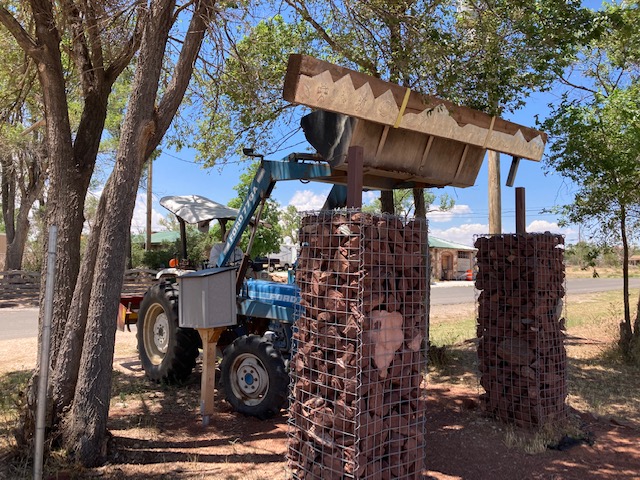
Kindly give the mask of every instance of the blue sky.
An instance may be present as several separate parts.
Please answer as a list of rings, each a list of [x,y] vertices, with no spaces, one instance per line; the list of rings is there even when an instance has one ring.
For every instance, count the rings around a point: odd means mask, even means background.
[[[195,152],[187,149],[177,152],[166,150],[153,164],[153,195],[154,201],[153,224],[154,230],[162,229],[158,221],[170,213],[157,203],[162,196],[197,194],[225,204],[236,195],[233,188],[239,181],[239,177],[246,167],[235,158],[228,164],[206,169],[195,162]],[[541,212],[556,205],[562,205],[572,201],[571,186],[556,174],[545,175],[542,163],[521,160],[514,187],[505,187],[505,183],[511,162],[511,157],[501,156],[503,233],[515,232],[515,187],[524,187],[526,194],[527,232],[550,232],[566,234],[567,243],[576,243],[578,236],[578,227],[559,228],[557,216]],[[469,245],[473,244],[473,235],[488,233],[487,163],[486,158],[474,186],[465,189],[448,187],[434,190],[435,194],[446,193],[455,200],[455,207],[449,212],[435,212],[428,215],[431,235]],[[293,203],[299,210],[313,210],[321,207],[330,188],[328,184],[316,183],[303,184],[297,181],[288,181],[277,184],[272,196],[284,207]],[[547,105],[558,97],[552,92],[533,94],[524,108],[505,118],[525,126],[535,127],[535,114],[543,118],[548,111]],[[140,190],[132,226],[133,231],[142,232],[146,223],[146,192]],[[378,193],[370,192],[364,195],[365,201],[372,199]],[[268,157],[276,159],[284,157],[288,151]],[[299,151],[305,151],[304,146],[299,146]]]
[[[545,175],[543,162],[521,161],[513,187],[506,187],[505,183],[511,162],[511,157],[501,156],[502,203],[502,217],[503,233],[515,232],[515,187],[524,187],[526,196],[527,232],[549,232],[565,234],[567,243],[578,242],[579,229],[575,224],[560,229],[557,216],[542,211],[553,207],[570,203],[573,199],[573,186],[553,172]],[[153,179],[153,230],[163,229],[157,222],[170,213],[157,203],[162,196],[198,194],[224,204],[237,195],[233,189],[248,164],[238,163],[239,158],[232,158],[230,163],[206,170],[195,162],[195,151],[184,149],[178,152],[166,151],[154,162]],[[469,245],[473,245],[474,235],[488,233],[487,163],[485,159],[474,186],[464,189],[446,187],[433,193],[446,193],[455,200],[455,207],[449,212],[435,212],[428,215],[430,235]],[[302,211],[320,209],[331,186],[324,183],[279,182],[272,195],[283,207],[292,204]],[[549,111],[548,105],[557,101],[560,95],[558,90],[542,93],[535,93],[528,98],[525,107],[505,118],[519,124],[535,128],[535,118],[544,119]],[[146,224],[146,192],[140,190],[132,224],[132,232],[143,232]],[[602,7],[599,0],[584,0],[582,5],[594,9]],[[267,158],[274,159],[282,158],[291,151],[285,151]],[[375,197],[372,191],[364,195],[365,202]],[[305,151],[306,147],[302,144],[297,151]]]

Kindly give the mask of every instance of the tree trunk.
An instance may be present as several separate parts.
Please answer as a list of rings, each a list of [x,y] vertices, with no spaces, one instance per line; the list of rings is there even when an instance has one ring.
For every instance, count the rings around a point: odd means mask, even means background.
[[[65,332],[51,379],[52,409],[53,413],[51,419],[52,425],[57,425],[62,417],[64,411],[71,405],[76,388],[82,351],[78,346],[83,345],[91,292],[92,282],[88,280],[94,278],[95,266],[103,220],[102,216],[106,208],[106,196],[102,195],[100,199],[96,214],[96,220],[91,232],[80,272],[79,277],[88,281],[77,282]],[[104,191],[110,190],[107,186]],[[58,432],[53,432],[55,436]]]
[[[132,254],[132,249],[131,234],[130,231],[127,237],[126,256],[126,269],[133,269]]]
[[[424,188],[413,188],[413,193],[415,209],[415,217],[419,219],[426,221],[427,208],[424,196]]]
[[[629,359],[631,352],[633,334],[631,320],[629,293],[629,269],[628,265],[629,257],[629,248],[626,227],[626,210],[624,206],[621,206],[620,213],[620,229],[623,248],[623,292],[624,320],[620,324],[620,334],[619,345],[624,355]]]
[[[86,194],[95,164],[100,140],[106,116],[108,98],[111,86],[128,61],[132,53],[128,50],[118,58],[125,63],[110,69],[108,75],[104,73],[101,58],[93,67],[88,57],[78,58],[89,54],[88,49],[74,48],[70,55],[79,67],[79,74],[83,79],[83,109],[77,130],[73,136],[68,114],[67,87],[60,48],[61,39],[56,24],[56,15],[75,15],[71,22],[76,26],[81,16],[72,3],[65,5],[73,11],[53,12],[53,2],[42,0],[30,0],[31,11],[35,29],[35,37],[31,38],[11,16],[7,10],[0,9],[0,19],[9,29],[26,53],[33,57],[37,64],[45,111],[47,155],[49,159],[49,179],[45,228],[43,244],[46,248],[49,228],[54,224],[59,228],[56,249],[56,268],[51,333],[51,355],[48,360],[50,369],[54,370],[62,342],[80,267],[80,242],[84,219],[83,211]],[[35,388],[37,383],[32,377],[26,397],[26,404],[16,436],[21,445],[29,446],[33,437],[35,424]],[[45,282],[42,282],[40,297],[40,322],[44,315],[44,300]],[[102,49],[94,36],[92,42],[92,53]],[[75,35],[73,42],[83,42],[83,35]],[[46,279],[47,267],[45,263],[41,276]]]
[[[41,153],[41,146],[36,143],[42,140],[36,140],[32,146],[27,147],[27,151],[14,155],[13,162],[3,160],[3,174],[2,199],[3,211],[7,233],[7,243],[5,269],[10,270],[18,270],[22,268],[22,263],[30,225],[29,214],[34,204],[43,191],[46,166],[45,155]],[[16,186],[20,191],[20,207],[17,217],[15,216]],[[20,171],[15,173],[11,171],[15,169]],[[12,185],[4,184],[11,181]]]
[[[79,255],[79,246],[82,223],[78,224],[74,208],[77,204],[77,191],[76,170],[74,162],[71,129],[68,114],[65,79],[59,46],[60,38],[55,25],[52,3],[40,0],[30,0],[34,20],[38,50],[29,50],[32,46],[23,40],[25,51],[30,52],[37,61],[38,73],[43,99],[46,123],[46,139],[48,155],[50,159],[50,181],[48,193],[46,230],[43,234],[45,248],[48,243],[48,232],[51,225],[58,225],[58,236],[56,248],[56,279],[54,287],[53,318],[51,329],[52,344],[50,360],[56,358],[57,348],[56,339],[63,330],[65,315],[68,309],[76,278]],[[26,399],[26,405],[16,435],[18,443],[27,447],[31,444],[35,429],[36,391],[37,382],[33,376],[30,381]],[[44,300],[45,282],[42,282],[40,293],[40,324],[44,316]],[[42,270],[42,278],[46,278],[47,266],[45,261]],[[39,370],[39,365],[36,365],[35,373]],[[42,340],[39,334],[38,346]]]
[[[160,142],[178,108],[191,77],[194,62],[200,48],[206,25],[204,17],[212,7],[212,0],[198,1],[171,81],[156,109],[156,99],[165,48],[172,23],[175,4],[174,0],[158,0],[151,5],[148,20],[144,26],[141,46],[126,115],[122,127],[115,166],[103,194],[105,208],[99,208],[100,226],[96,231],[98,256],[88,256],[86,270],[93,273],[89,281],[91,285],[82,353],[75,392],[63,433],[65,446],[68,452],[86,467],[101,463],[103,458],[111,387],[111,379],[117,312],[125,264],[125,254],[139,181],[144,163]]]
[[[394,214],[395,212],[393,193],[393,190],[383,190],[380,195],[381,209],[382,213]]]
[[[22,269],[22,264],[30,223],[27,215],[22,215],[23,210],[22,207],[19,213],[14,235],[12,239],[7,238],[6,255],[4,270],[18,270]],[[25,201],[25,210],[28,215],[27,205]]]
[[[0,204],[2,208],[2,214],[5,225],[5,229],[7,244],[7,258],[5,264],[5,269],[16,269],[16,266],[8,266],[15,264],[15,259],[10,262],[9,257],[10,255],[8,251],[10,245],[14,242],[15,236],[15,215],[16,193],[16,181],[15,167],[10,154],[0,156],[1,191]]]
[[[634,323],[633,336],[635,340],[639,345],[640,343],[640,293],[638,299],[636,315]]]
[[[96,232],[99,254],[83,263],[83,271],[92,269],[89,264],[93,264],[93,276],[87,280],[91,287],[90,300],[81,307],[87,307],[86,328],[74,330],[80,333],[84,332],[82,352],[75,391],[68,419],[68,428],[64,432],[66,449],[84,466],[94,466],[102,463],[105,452],[104,446],[111,388],[111,378],[118,306],[124,271],[126,238],[133,213],[139,178],[133,179],[127,169],[122,167],[122,158],[102,195],[109,206],[104,212],[103,224]],[[139,134],[141,142],[150,136],[150,130],[141,125]],[[129,169],[137,169],[138,165],[129,163]],[[59,370],[64,370],[64,363]],[[63,398],[68,399],[68,393]]]

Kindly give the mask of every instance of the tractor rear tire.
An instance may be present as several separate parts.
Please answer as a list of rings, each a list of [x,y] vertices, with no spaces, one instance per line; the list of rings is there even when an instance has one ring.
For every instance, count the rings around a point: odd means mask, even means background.
[[[196,330],[178,327],[178,291],[173,285],[163,282],[151,287],[144,296],[140,306],[137,324],[137,335],[139,356],[144,370],[149,379],[157,382],[176,383],[184,382],[190,375],[194,367],[198,356],[199,336]]]
[[[282,357],[269,341],[262,337],[254,335],[240,337],[225,349],[221,367],[221,383],[226,399],[237,412],[262,419],[266,419],[278,414],[287,400],[289,380]]]

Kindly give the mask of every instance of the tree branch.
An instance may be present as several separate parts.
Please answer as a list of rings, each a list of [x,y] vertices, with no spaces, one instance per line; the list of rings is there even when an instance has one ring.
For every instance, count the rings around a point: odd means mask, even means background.
[[[334,51],[338,52],[351,61],[368,71],[373,75],[378,76],[378,72],[375,64],[367,59],[359,59],[354,56],[351,51],[346,49],[335,41],[319,23],[314,19],[306,8],[294,0],[285,0],[287,4],[288,4],[301,15],[303,19],[309,23],[331,47]]]
[[[146,155],[150,155],[160,142],[174,117],[184,97],[185,92],[190,82],[195,62],[201,47],[207,25],[207,21],[214,9],[215,0],[198,0],[179,56],[174,70],[174,74],[157,108],[156,125],[155,131],[147,146]]]
[[[16,40],[20,46],[26,53],[37,61],[43,61],[42,49],[36,42],[32,36],[28,34],[21,25],[6,8],[0,5],[0,23],[2,23]]]
[[[100,35],[99,34],[99,28],[96,16],[96,9],[99,8],[101,9],[100,13],[103,17],[105,13],[101,2],[91,2],[91,6],[88,5],[87,0],[83,0],[83,8],[86,19],[88,40],[94,66],[101,71],[104,71],[104,62],[103,47]]]
[[[194,4],[196,0],[190,0],[186,2],[182,5],[183,6],[178,7],[174,13],[172,20],[172,23],[175,23],[182,12],[183,11],[193,4]]]
[[[140,5],[137,8],[138,14],[134,31],[124,48],[120,52],[117,57],[115,57],[110,66],[106,69],[105,74],[106,80],[108,84],[112,84],[129,64],[134,55],[140,46],[145,23],[148,19],[148,11]]]
[[[96,86],[96,75],[85,36],[82,15],[77,6],[72,0],[63,0],[61,3],[63,10],[70,23],[72,48],[70,53],[79,71],[82,86],[85,96]]]
[[[596,90],[586,87],[582,85],[576,84],[570,81],[566,78],[565,77],[561,77],[560,76],[559,81],[564,84],[575,89],[582,90],[588,92],[592,94],[596,94],[597,92]]]

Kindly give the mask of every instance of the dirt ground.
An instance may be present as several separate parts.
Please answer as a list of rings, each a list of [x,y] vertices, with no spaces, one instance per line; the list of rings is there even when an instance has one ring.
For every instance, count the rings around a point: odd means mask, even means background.
[[[115,450],[109,465],[94,472],[104,478],[151,478],[272,479],[289,479],[284,459],[287,439],[286,413],[268,421],[260,421],[231,412],[224,401],[216,401],[218,411],[208,427],[202,426],[197,404],[198,378],[194,375],[194,382],[182,395],[174,391],[139,392],[144,401],[116,402],[111,411],[110,424]],[[438,480],[467,479],[471,480],[560,479],[640,479],[640,448],[638,441],[640,426],[631,423],[623,425],[610,418],[599,418],[589,413],[572,410],[572,416],[593,443],[577,445],[565,451],[548,450],[535,454],[525,454],[526,446],[507,448],[509,434],[527,436],[526,432],[515,431],[503,424],[484,417],[477,407],[477,389],[466,385],[438,383],[428,386],[427,454],[425,478]],[[139,367],[135,358],[119,360],[121,375],[140,375]]]
[[[261,421],[233,413],[223,400],[216,398],[217,412],[208,426],[203,426],[199,412],[200,371],[193,374],[191,383],[180,388],[159,386],[146,381],[137,358],[134,333],[118,333],[114,366],[115,376],[109,423],[111,435],[108,464],[99,468],[88,470],[60,470],[54,457],[47,467],[51,479],[79,478],[275,480],[291,478],[286,467],[287,419],[286,412],[271,420]],[[427,452],[424,478],[442,480],[458,479],[481,480],[640,479],[640,424],[572,409],[572,418],[593,444],[580,444],[563,451],[548,449],[536,454],[525,453],[534,442],[533,436],[484,417],[477,404],[478,388],[466,378],[470,373],[453,372],[451,376],[439,376],[428,384]],[[35,339],[0,342],[0,374],[26,368],[35,361]],[[15,478],[14,474],[0,467],[0,478]],[[516,446],[516,438],[526,439]]]

